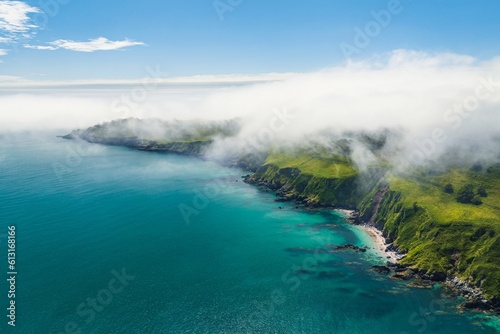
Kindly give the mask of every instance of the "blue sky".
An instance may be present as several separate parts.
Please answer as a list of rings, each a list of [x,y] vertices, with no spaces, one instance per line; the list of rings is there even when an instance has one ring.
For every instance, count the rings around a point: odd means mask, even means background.
[[[450,0],[436,1],[401,0],[398,5],[392,1],[298,0],[277,1],[267,0],[146,0],[139,1],[108,0],[38,0],[34,1],[0,1],[0,77],[13,76],[34,80],[130,79],[144,77],[147,67],[157,67],[170,76],[183,76],[217,74],[252,74],[272,72],[306,72],[341,65],[347,58],[365,59],[397,49],[406,49],[430,52],[451,52],[470,55],[479,59],[488,59],[500,54],[500,1],[486,0],[478,2]],[[367,25],[374,29],[368,38],[369,44],[356,47],[356,31],[366,32]],[[384,26],[375,20],[372,12],[389,11],[391,19]],[[340,45],[353,45],[358,51],[346,56]],[[24,10],[27,19],[19,21],[20,13]],[[392,14],[389,8],[398,8]]]

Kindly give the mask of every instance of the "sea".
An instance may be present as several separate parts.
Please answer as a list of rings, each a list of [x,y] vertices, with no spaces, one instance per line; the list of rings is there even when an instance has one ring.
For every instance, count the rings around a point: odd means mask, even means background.
[[[431,289],[414,288],[371,270],[372,265],[384,264],[386,260],[375,248],[374,242],[365,231],[348,223],[343,213],[327,210],[311,211],[291,203],[276,203],[274,194],[242,182],[245,171],[224,167],[213,161],[178,155],[146,152],[61,139],[53,132],[4,133],[0,138],[0,284],[0,333],[70,334],[267,333],[407,334],[412,333],[444,334],[499,333],[500,323],[497,317],[481,313],[459,310],[460,299],[454,298],[446,288],[436,285]],[[369,248],[365,253],[349,250],[329,252],[333,245],[349,244]],[[9,269],[8,248],[14,242],[14,266]],[[12,322],[12,300],[15,308]]]

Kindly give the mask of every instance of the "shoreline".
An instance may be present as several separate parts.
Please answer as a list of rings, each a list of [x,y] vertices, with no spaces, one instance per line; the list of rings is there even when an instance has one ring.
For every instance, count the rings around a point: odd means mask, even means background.
[[[484,297],[483,292],[478,288],[471,285],[455,276],[450,276],[446,275],[442,277],[422,272],[421,270],[415,269],[399,264],[399,260],[403,259],[406,255],[391,249],[392,243],[387,244],[382,232],[374,226],[366,223],[356,224],[358,213],[354,210],[336,209],[334,210],[345,215],[348,222],[354,226],[358,227],[371,238],[374,244],[373,250],[385,260],[385,264],[381,266],[375,266],[388,270],[383,273],[392,273],[393,277],[402,272],[406,274],[398,278],[406,281],[415,280],[420,284],[413,287],[429,287],[436,283],[441,283],[446,287],[453,290],[457,295],[465,298],[467,302],[461,304],[458,308],[486,312],[496,316],[500,315],[500,311],[497,302],[492,302]]]
[[[386,244],[386,240],[383,236],[382,232],[375,227],[364,224],[365,225],[358,225],[371,237],[375,244],[375,250],[383,256],[387,261],[395,264],[399,262],[405,255],[389,249],[392,244]]]
[[[386,240],[381,231],[375,227],[367,224],[356,224],[356,220],[359,215],[355,210],[341,209],[335,209],[334,211],[340,212],[346,216],[348,222],[353,225],[358,227],[362,230],[371,238],[374,243],[373,250],[386,260],[388,262],[395,264],[405,256],[405,255],[398,252],[390,249],[391,244],[386,242]]]

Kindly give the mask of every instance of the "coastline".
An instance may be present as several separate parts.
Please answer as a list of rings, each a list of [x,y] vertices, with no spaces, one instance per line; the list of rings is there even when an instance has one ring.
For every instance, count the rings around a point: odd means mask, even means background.
[[[387,259],[387,261],[395,264],[396,263],[406,255],[402,254],[390,249],[391,244],[387,244],[382,232],[374,227],[367,225],[358,225],[372,238],[375,244],[375,250],[380,253],[383,257]]]
[[[470,286],[465,282],[454,276],[449,276],[445,273],[437,272],[430,272],[398,263],[405,255],[398,252],[392,244],[387,244],[382,232],[373,225],[373,221],[365,222],[361,221],[358,210],[346,209],[324,205],[320,203],[309,203],[305,199],[294,196],[289,197],[280,195],[280,190],[285,186],[273,184],[267,181],[253,178],[251,174],[242,177],[244,182],[268,190],[275,192],[277,196],[276,202],[294,202],[310,210],[323,209],[333,210],[342,213],[349,223],[362,229],[366,235],[372,238],[374,245],[373,250],[386,260],[386,265],[382,266],[373,266],[378,267],[380,273],[390,274],[392,278],[406,281],[416,279],[419,283],[419,287],[427,287],[431,286],[436,282],[441,282],[455,290],[457,294],[464,297],[469,301],[463,304],[463,308],[491,312],[494,314],[500,314],[500,302],[499,298],[486,299],[481,290]],[[123,146],[135,149],[154,152],[159,150],[147,148],[131,146],[121,143],[95,142],[106,145]],[[245,165],[240,165],[241,162],[237,162],[230,167],[237,167],[255,174],[255,170]],[[167,152],[188,155],[201,156],[190,151],[185,151],[181,150],[180,152],[166,151]],[[64,139],[75,139],[75,137],[68,135],[61,137]],[[92,142],[87,139],[81,138],[87,141]]]
[[[374,244],[374,250],[385,259],[389,262],[394,264],[404,257],[405,255],[391,249],[392,244],[388,244],[383,234],[380,230],[373,226],[366,224],[357,224],[358,213],[354,210],[340,209],[335,209],[335,211],[339,212],[345,215],[349,223],[360,228],[367,235],[371,238]]]
[[[406,281],[415,281],[409,286],[424,288],[428,288],[432,286],[436,283],[443,283],[446,287],[455,291],[456,295],[463,297],[468,301],[460,305],[460,309],[466,309],[487,312],[498,316],[500,313],[498,302],[494,300],[490,301],[484,297],[483,291],[480,289],[471,285],[457,277],[438,273],[429,273],[403,265],[399,264],[399,260],[405,257],[405,255],[393,249],[392,244],[387,242],[382,232],[374,226],[366,223],[360,223],[358,219],[358,212],[354,210],[340,209],[333,209],[345,215],[348,222],[357,227],[372,239],[374,245],[373,250],[386,260],[385,264],[381,266],[374,266],[376,272],[388,274],[394,279]]]

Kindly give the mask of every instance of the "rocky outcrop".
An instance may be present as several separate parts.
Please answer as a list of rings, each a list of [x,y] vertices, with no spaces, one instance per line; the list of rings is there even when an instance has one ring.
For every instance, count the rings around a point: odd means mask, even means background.
[[[343,245],[331,246],[333,250],[351,250],[357,252],[366,252],[368,248],[366,246],[362,247],[360,247],[350,244],[345,244],[347,245]]]
[[[388,274],[392,271],[391,270],[389,267],[380,265],[376,265],[371,267],[372,271],[382,274]]]
[[[479,288],[473,286],[462,280],[457,277],[448,277],[445,273],[439,272],[428,272],[407,266],[403,264],[387,262],[387,265],[376,265],[371,267],[371,271],[381,274],[387,275],[391,278],[396,280],[407,281],[409,286],[419,288],[431,288],[436,284],[442,284],[451,289],[455,296],[460,295],[468,300],[459,306],[464,309],[471,309],[491,312],[496,314],[500,314],[500,298],[487,299]]]
[[[479,288],[473,286],[462,280],[457,277],[450,277],[446,279],[446,284],[468,300],[460,306],[465,309],[472,309],[479,310],[488,311],[492,312],[496,314],[500,314],[500,298],[493,298],[489,299],[485,298],[482,292]]]
[[[313,248],[299,247],[287,248],[286,251],[293,253],[304,253],[304,254],[308,253],[312,254],[325,253],[333,253],[337,251],[350,250],[356,252],[366,252],[368,248],[367,246],[361,247],[350,244],[340,245],[336,245],[328,244],[321,248]]]
[[[378,273],[383,274],[389,275],[390,278],[398,280],[407,281],[414,280],[409,285],[416,287],[432,287],[432,285],[438,282],[442,282],[446,279],[446,275],[442,274],[433,273],[429,273],[397,263],[387,262],[386,266],[382,265],[376,265],[371,267],[371,270]]]

